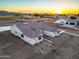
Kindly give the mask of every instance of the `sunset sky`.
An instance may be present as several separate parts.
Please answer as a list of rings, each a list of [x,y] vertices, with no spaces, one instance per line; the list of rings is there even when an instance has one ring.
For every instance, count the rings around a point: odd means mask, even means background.
[[[79,13],[79,0],[0,0],[0,10],[3,10],[15,12],[28,13],[48,13],[52,14],[56,13],[65,14],[75,14]]]

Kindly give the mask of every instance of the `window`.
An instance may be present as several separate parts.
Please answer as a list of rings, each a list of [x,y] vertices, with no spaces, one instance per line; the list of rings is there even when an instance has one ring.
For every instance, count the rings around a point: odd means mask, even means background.
[[[70,25],[75,25],[75,23],[70,23]]]
[[[62,20],[61,23],[64,23]]]
[[[68,24],[68,22],[65,23]]]
[[[21,37],[24,38],[24,36],[25,35],[21,34]]]
[[[63,23],[65,22],[61,21],[62,24],[65,24]]]
[[[39,36],[38,39],[41,40],[41,36]]]
[[[41,35],[37,38],[40,40],[41,40],[43,36]]]
[[[16,30],[15,33],[17,34]]]
[[[60,32],[62,31],[58,31],[58,35]]]

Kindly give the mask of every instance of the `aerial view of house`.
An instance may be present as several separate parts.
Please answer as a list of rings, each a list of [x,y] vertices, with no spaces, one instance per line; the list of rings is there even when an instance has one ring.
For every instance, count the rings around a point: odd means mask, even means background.
[[[79,59],[79,0],[0,0],[0,59]]]
[[[25,41],[31,44],[32,45],[33,45],[42,41],[43,39],[43,34],[53,37],[58,36],[64,32],[63,30],[57,29],[53,27],[49,26],[44,22],[35,22],[33,23],[28,23],[30,24],[22,23],[18,23],[11,26],[11,33],[12,33],[17,36],[24,40]]]

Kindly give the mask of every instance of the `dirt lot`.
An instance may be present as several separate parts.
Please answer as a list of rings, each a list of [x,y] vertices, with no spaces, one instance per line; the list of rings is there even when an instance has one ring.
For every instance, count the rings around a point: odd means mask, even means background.
[[[49,40],[50,40],[54,43],[52,44],[47,43],[49,42],[43,41],[41,42],[36,45],[32,46],[25,42],[19,38],[10,33],[10,31],[6,31],[8,32],[4,32],[0,33],[0,59],[79,59],[79,37],[72,36],[64,33],[65,34],[60,35],[59,37],[53,38],[46,36],[44,37],[47,38]],[[1,25],[0,26],[3,26],[9,24],[7,25],[12,25],[12,23],[8,23],[5,21],[6,22],[1,21],[0,23]]]
[[[70,35],[64,34],[59,37],[53,39],[54,44],[56,47],[56,48],[49,52],[45,58],[46,59],[53,59],[51,58],[56,59],[79,59],[79,37],[75,37]]]

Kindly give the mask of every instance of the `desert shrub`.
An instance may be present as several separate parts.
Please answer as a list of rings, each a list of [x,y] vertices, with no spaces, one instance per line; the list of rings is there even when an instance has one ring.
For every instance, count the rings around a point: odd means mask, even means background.
[[[76,17],[72,16],[71,16],[70,19],[74,19],[75,21]]]

